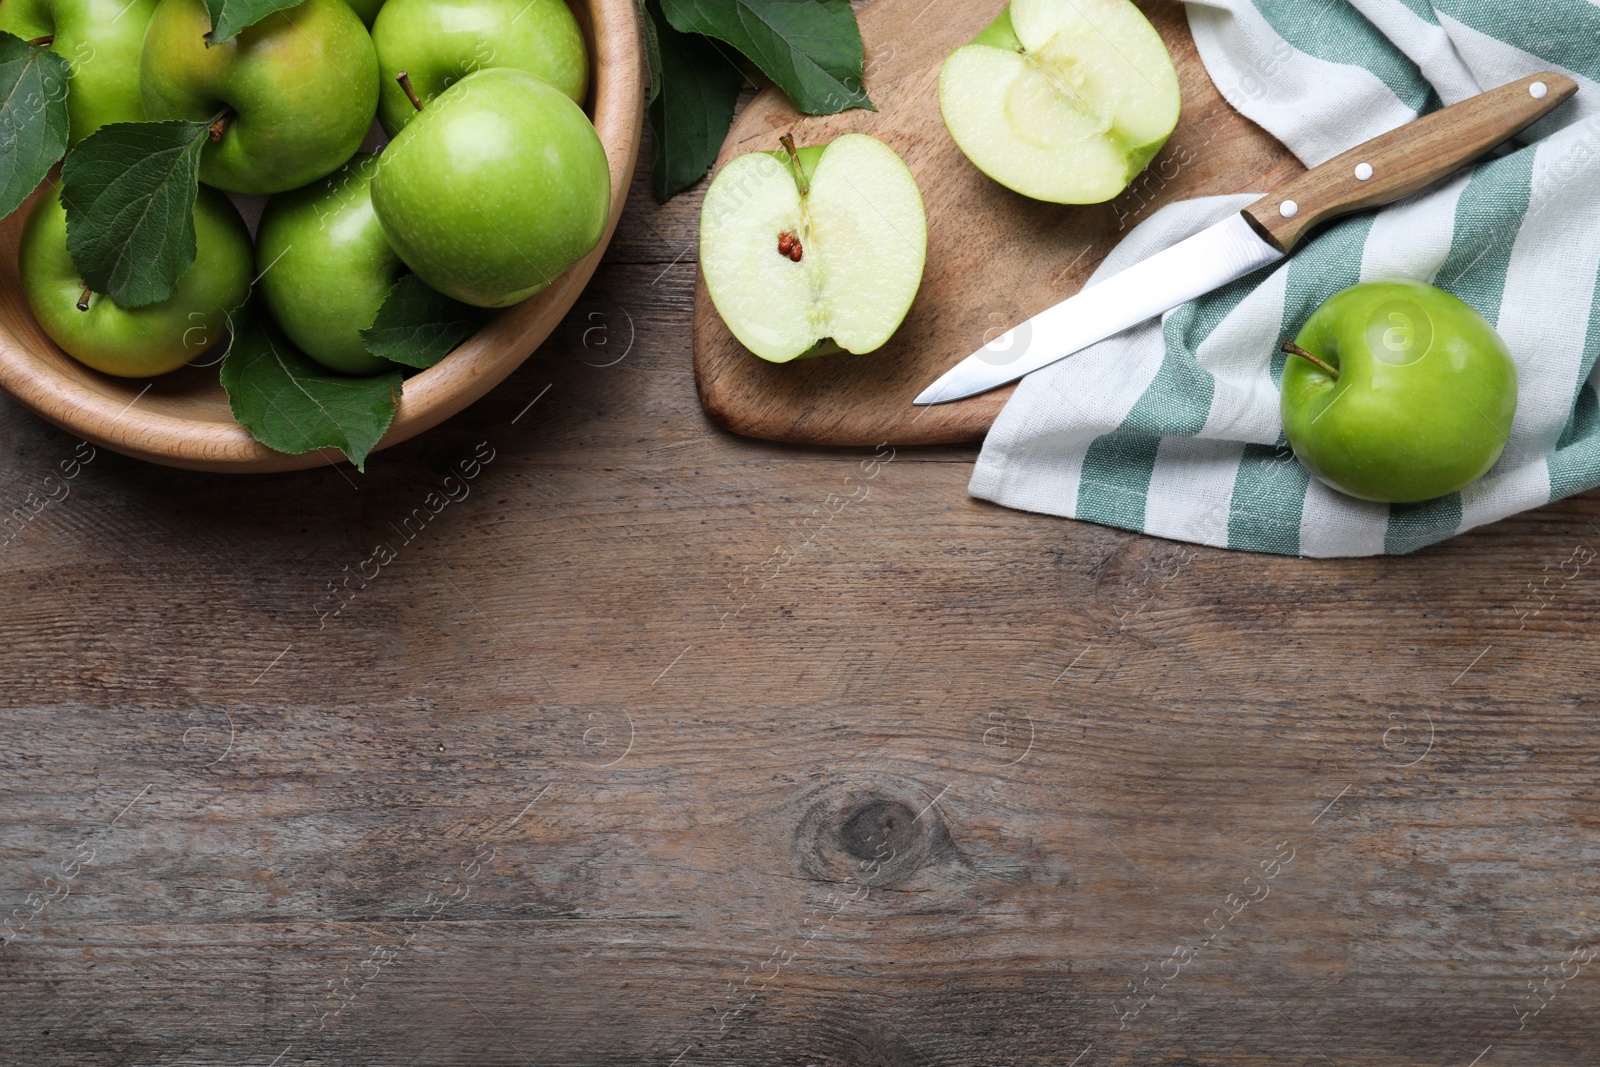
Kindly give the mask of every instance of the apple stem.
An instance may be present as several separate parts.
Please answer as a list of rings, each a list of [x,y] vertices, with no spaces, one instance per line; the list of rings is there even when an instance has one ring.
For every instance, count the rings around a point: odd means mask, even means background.
[[[792,135],[786,133],[780,137],[780,142],[788,153],[795,171],[797,180],[801,194],[805,196],[809,194],[809,182],[805,175],[803,167]]]
[[[55,39],[54,35],[47,35],[32,39],[27,42],[30,45],[45,48],[51,47]]]
[[[424,105],[417,95],[413,88],[408,72],[400,71],[397,76],[396,80],[415,109],[419,112],[424,109]]]
[[[1312,363],[1335,380],[1339,379],[1339,370],[1292,341],[1284,341],[1280,349],[1286,353],[1300,356]]]
[[[76,304],[76,308],[81,312],[86,312],[89,310],[92,291],[86,284],[82,289],[79,299]]]
[[[230,112],[224,111],[210,124],[208,132],[209,140],[213,143],[219,142],[227,129],[233,117]]]

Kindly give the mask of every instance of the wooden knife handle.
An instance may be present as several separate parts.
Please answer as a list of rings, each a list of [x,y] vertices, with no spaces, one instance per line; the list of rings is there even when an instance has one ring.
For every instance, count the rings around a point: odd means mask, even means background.
[[[1317,224],[1351,212],[1391,203],[1452,174],[1530,126],[1578,91],[1577,82],[1561,74],[1545,72],[1514,82],[1417,119],[1314,168],[1244,210],[1244,214],[1269,242],[1286,254]]]

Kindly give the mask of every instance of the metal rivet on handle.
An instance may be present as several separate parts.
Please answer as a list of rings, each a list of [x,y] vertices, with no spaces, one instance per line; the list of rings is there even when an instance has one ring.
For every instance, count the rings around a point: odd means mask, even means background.
[[[1354,172],[1356,178],[1361,181],[1366,181],[1372,178],[1374,173],[1374,167],[1369,163],[1364,162],[1357,165]]]
[[[1293,218],[1299,213],[1299,206],[1296,201],[1292,200],[1285,200],[1280,206],[1280,214],[1285,218]]]
[[[1529,88],[1531,96],[1535,99],[1544,99],[1548,94],[1549,90],[1546,83],[1541,81],[1532,83]]]

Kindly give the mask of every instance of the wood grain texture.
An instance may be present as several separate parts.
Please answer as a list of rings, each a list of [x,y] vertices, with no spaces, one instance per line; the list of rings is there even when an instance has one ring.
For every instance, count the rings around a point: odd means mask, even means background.
[[[154,379],[122,379],[99,373],[66,356],[41,330],[28,309],[18,273],[17,248],[32,200],[0,223],[0,386],[47,420],[102,447],[150,461],[188,469],[238,473],[266,473],[320,467],[345,460],[337,448],[294,456],[278,453],[256,442],[233,418],[213,360]],[[643,124],[645,71],[637,0],[588,0],[573,6],[589,42],[594,74],[589,110],[606,151],[612,179],[612,212],[599,246],[539,294],[499,314],[443,362],[408,378],[390,426],[374,453],[431,428],[485,395],[541,344],[572,307],[599,264],[622,211],[637,156]],[[34,196],[55,195],[47,182]]]
[[[1578,92],[1577,81],[1550,71],[1517,80],[1421,118],[1345,152],[1280,187],[1243,212],[1275,247],[1287,254],[1317,225],[1345,214],[1389,204],[1445,178],[1482,157],[1541,119]],[[1370,168],[1363,179],[1356,169],[1363,164]],[[1543,96],[1532,93],[1535,85],[1543,86]],[[1292,201],[1293,209],[1285,215],[1284,206]]]
[[[645,167],[597,278],[542,349],[481,402],[355,473],[330,467],[248,480],[157,467],[102,451],[63,481],[78,442],[0,397],[0,924],[0,1059],[9,1067],[402,1067],[805,1067],[1318,1067],[1585,1065],[1600,1039],[1600,973],[1573,954],[1596,939],[1600,684],[1593,669],[1600,500],[1594,493],[1488,527],[1408,559],[1305,561],[1230,554],[1000,509],[966,496],[972,449],[797,449],[723,434],[698,410],[690,353],[697,191],[656,208]],[[397,554],[376,573],[363,565],[381,540]],[[1159,990],[1180,944],[1196,954]],[[494,456],[462,483],[484,441]],[[1294,853],[1266,883],[1261,863]]]
[[[885,348],[865,356],[840,355],[780,365],[764,362],[739,345],[716,313],[701,278],[696,289],[695,368],[701,403],[717,423],[745,436],[809,444],[952,443],[980,440],[1015,387],[936,407],[914,408],[910,401],[945,371],[1012,326],[1074,294],[1127,231],[1165,203],[1200,196],[1270,188],[1304,169],[1278,142],[1232,108],[1214,86],[1197,56],[1181,3],[1147,0],[1139,3],[1172,52],[1184,101],[1179,125],[1159,156],[1125,194],[1102,206],[1062,206],[1030,200],[990,180],[967,161],[945,130],[937,101],[937,77],[944,58],[994,19],[1003,0],[878,0],[860,15],[868,59],[866,86],[879,111],[852,111],[829,117],[803,117],[775,90],[760,95],[737,119],[717,166],[744,152],[775,149],[780,135],[791,131],[800,145],[824,143],[850,131],[872,134],[896,149],[911,169],[923,193],[929,220],[928,261],[921,291],[904,324]]]

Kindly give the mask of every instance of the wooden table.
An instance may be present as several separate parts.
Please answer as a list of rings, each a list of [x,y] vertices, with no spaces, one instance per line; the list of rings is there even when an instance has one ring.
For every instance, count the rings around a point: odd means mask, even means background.
[[[999,509],[965,495],[974,450],[802,450],[727,437],[697,410],[689,359],[697,192],[658,209],[641,178],[607,264],[560,332],[505,385],[450,424],[352,470],[229,479],[157,468],[99,452],[69,481],[45,482],[78,443],[0,400],[4,509],[53,495],[0,549],[0,939],[0,1060],[7,1064],[832,1065],[1544,1065],[1594,1063],[1600,1031],[1596,659],[1600,501],[1594,494],[1506,522],[1411,558],[1319,563],[1212,551]]]

